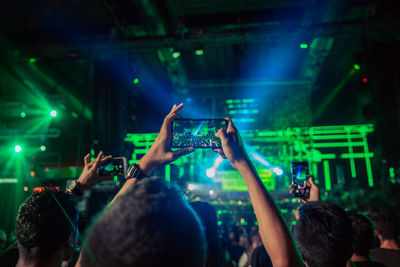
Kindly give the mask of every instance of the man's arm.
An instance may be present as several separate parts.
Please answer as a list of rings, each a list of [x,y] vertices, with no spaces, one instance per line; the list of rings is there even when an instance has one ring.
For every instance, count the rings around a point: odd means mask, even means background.
[[[226,118],[230,121],[227,130],[221,129],[215,135],[221,139],[222,149],[215,152],[223,153],[229,160],[234,168],[239,171],[247,186],[251,201],[258,221],[261,238],[274,266],[276,267],[285,266],[304,266],[299,252],[285,222],[274,203],[272,198],[266,189],[258,175],[246,152],[238,131],[234,126],[230,118]]]

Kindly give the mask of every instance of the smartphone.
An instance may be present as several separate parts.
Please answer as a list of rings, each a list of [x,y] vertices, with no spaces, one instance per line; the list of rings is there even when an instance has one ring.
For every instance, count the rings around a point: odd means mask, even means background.
[[[99,167],[98,170],[100,176],[108,175],[115,176],[125,176],[127,167],[126,166],[126,158],[124,157],[115,157],[106,162]]]
[[[219,138],[214,135],[219,129],[223,128],[226,130],[228,125],[228,121],[224,119],[175,119],[172,124],[172,147],[175,148],[189,147],[202,148],[222,148],[221,142]]]
[[[311,188],[308,182],[308,180],[310,176],[309,171],[309,167],[307,162],[292,162],[292,168],[293,190],[293,196],[295,197],[308,198],[310,194],[310,190]]]

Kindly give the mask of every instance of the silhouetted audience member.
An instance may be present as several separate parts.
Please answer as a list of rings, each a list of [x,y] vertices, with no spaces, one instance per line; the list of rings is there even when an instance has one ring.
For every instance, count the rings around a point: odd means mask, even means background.
[[[239,245],[240,235],[240,229],[238,226],[232,225],[229,230],[229,241],[228,250],[230,257],[235,263],[237,265],[242,254],[243,254],[244,248]]]
[[[371,250],[371,255],[373,260],[380,263],[384,264],[389,267],[396,266],[400,266],[400,248],[396,242],[397,228],[395,217],[391,214],[386,213],[378,214],[372,218],[374,222],[375,226],[375,233],[378,238],[380,242],[380,247],[375,249]]]
[[[246,267],[251,266],[252,255],[255,250],[256,249],[260,246],[262,245],[261,237],[260,237],[257,226],[256,228],[252,230],[251,235],[250,242],[249,246],[246,247],[241,244],[241,246],[246,248],[245,252],[244,252],[239,260],[238,267]],[[241,239],[245,238],[242,234]]]
[[[207,248],[206,253],[206,258],[205,267],[220,267],[225,266],[225,257],[224,252],[222,248],[221,243],[218,232],[218,222],[216,213],[213,207],[208,202],[200,201],[196,201],[191,203],[192,208],[194,209],[199,217],[204,228]]]
[[[60,266],[61,262],[71,256],[78,237],[76,225],[78,221],[78,213],[75,206],[75,203],[71,196],[63,192],[57,191],[46,190],[42,192],[33,194],[21,207],[18,213],[16,225],[16,233],[18,241],[19,255],[17,266]]]
[[[385,265],[372,261],[370,255],[370,250],[374,244],[374,237],[373,226],[370,220],[365,215],[352,211],[354,212],[348,212],[352,223],[353,231],[353,254],[351,259],[354,264],[358,267],[384,267]]]
[[[115,201],[95,223],[87,238],[88,249],[84,249],[81,255],[81,266],[117,266],[121,267],[130,266],[144,266],[148,267],[161,266],[196,266],[200,267],[204,266],[205,256],[205,240],[199,218],[176,187],[156,178],[148,178],[135,183],[128,191],[119,197]]]
[[[352,254],[352,225],[348,215],[342,208],[328,202],[308,202],[299,208],[299,218],[294,228],[294,236],[298,247],[305,263],[309,267],[345,267]]]
[[[261,245],[254,249],[254,250],[251,256],[251,267],[271,267],[273,266],[270,258],[268,254],[265,249],[264,245]]]

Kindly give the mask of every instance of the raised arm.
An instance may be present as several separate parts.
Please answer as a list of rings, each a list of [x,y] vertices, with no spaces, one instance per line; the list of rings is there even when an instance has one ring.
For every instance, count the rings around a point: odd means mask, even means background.
[[[274,203],[272,198],[263,184],[248,156],[238,131],[229,117],[229,122],[227,130],[221,129],[215,135],[221,139],[222,149],[215,152],[223,153],[235,169],[239,171],[243,178],[247,186],[251,201],[258,221],[260,234],[264,245],[270,257],[274,267],[289,266],[304,266],[300,254],[290,233],[289,229]]]
[[[178,158],[182,156],[190,153],[194,151],[194,147],[188,147],[173,151],[171,149],[171,142],[172,136],[171,129],[171,125],[174,119],[179,118],[178,112],[183,108],[183,102],[182,104],[173,106],[169,114],[165,118],[158,135],[151,147],[148,151],[137,163],[141,171],[146,174],[150,175],[157,166],[166,164],[170,163],[174,161]],[[126,192],[129,188],[133,186],[136,181],[135,177],[127,180],[123,186],[114,198],[112,202],[113,202],[121,195]]]

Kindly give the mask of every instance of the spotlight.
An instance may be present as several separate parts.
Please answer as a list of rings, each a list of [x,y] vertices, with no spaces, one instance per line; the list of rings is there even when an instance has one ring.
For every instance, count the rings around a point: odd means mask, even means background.
[[[22,147],[20,145],[16,145],[14,148],[14,150],[16,153],[20,153],[22,151]]]
[[[26,117],[26,113],[25,112],[21,112],[20,115],[21,119],[22,118]]]
[[[215,177],[216,173],[216,169],[213,167],[206,169],[206,176],[210,178],[211,178]]]
[[[51,118],[52,117],[56,117],[57,115],[57,111],[56,110],[52,110],[50,113]]]
[[[368,79],[367,78],[363,78],[362,81],[363,83],[367,83],[368,81]]]
[[[355,70],[359,70],[360,69],[360,65],[356,64],[353,65],[355,66],[353,66]]]
[[[176,51],[172,53],[172,57],[175,58],[179,58],[181,54],[179,51]]]
[[[212,196],[216,193],[212,190],[209,190],[209,195]]]
[[[300,46],[300,48],[305,49],[307,49],[308,48],[308,44],[304,43],[301,43]]]
[[[26,192],[28,191],[28,187],[25,186],[24,189],[25,193]]]
[[[201,49],[197,49],[195,52],[195,54],[199,56],[199,55],[203,55],[204,53],[205,52]]]
[[[283,173],[282,169],[281,169],[277,167],[275,167],[274,169],[273,167],[273,172],[277,175],[279,176],[283,174]]]
[[[193,191],[195,189],[195,185],[193,184],[188,184],[188,189],[189,191]]]
[[[139,78],[134,78],[133,82],[134,84],[138,84],[139,82]]]
[[[46,149],[47,149],[45,145],[42,145],[40,148],[41,151],[46,151]]]

